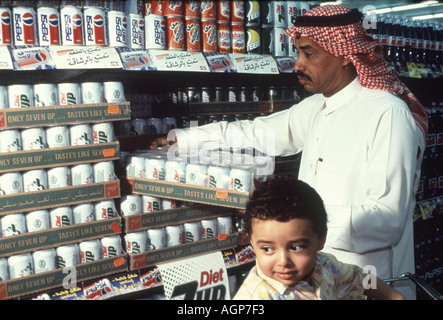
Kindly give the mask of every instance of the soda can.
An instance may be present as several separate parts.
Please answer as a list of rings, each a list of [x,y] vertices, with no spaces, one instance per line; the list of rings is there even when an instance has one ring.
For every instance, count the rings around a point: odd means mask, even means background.
[[[124,11],[129,14],[130,13],[143,13],[143,9],[144,3],[143,5],[144,0],[126,0],[124,3],[125,7]]]
[[[272,10],[274,17],[273,21],[273,25],[274,27],[283,28],[287,28],[288,24],[287,23],[287,1],[272,1]]]
[[[250,25],[245,27],[246,43],[246,53],[253,54],[261,54],[261,43],[260,28],[256,25]]]
[[[166,238],[166,247],[168,247],[178,245],[184,243],[184,229],[183,225],[174,225],[170,226],[166,226],[165,228]]]
[[[202,20],[202,51],[205,52],[217,52],[217,41],[218,43],[217,34],[217,25],[215,19],[211,19],[213,20]]]
[[[184,14],[186,18],[196,18],[200,19],[201,18],[200,5],[200,1],[198,0],[185,0],[185,14]]]
[[[260,24],[260,2],[258,1],[245,1],[245,22],[247,25],[252,24]]]
[[[35,232],[45,230],[50,228],[50,224],[49,211],[47,210],[37,210],[27,213],[25,216],[26,224],[26,228],[28,232]]]
[[[129,156],[127,161],[126,170],[126,176],[128,177],[145,178],[146,176],[146,166],[145,161],[147,160],[143,157],[139,156]]]
[[[118,179],[115,173],[115,170],[113,161],[104,161],[93,164],[94,178],[94,183],[111,181]]]
[[[183,16],[166,16],[166,24],[167,32],[166,36],[167,42],[166,49],[171,50],[185,50],[185,24]]]
[[[245,53],[246,49],[246,38],[244,25],[240,23],[232,23],[231,26],[231,39],[232,53]]]
[[[233,102],[240,101],[239,96],[239,92],[238,88],[234,87],[228,87],[228,102]]]
[[[202,234],[202,240],[207,239],[214,238],[218,236],[218,224],[217,219],[204,219],[206,220],[201,220]]]
[[[80,86],[80,90],[82,94],[82,103],[87,104],[97,104],[104,103],[104,99],[103,86],[101,82],[83,82]]]
[[[50,106],[57,105],[58,103],[57,86],[56,84],[46,83],[42,83],[33,85],[34,105],[35,106],[39,107],[40,106]]]
[[[101,239],[102,255],[103,258],[108,258],[120,255],[123,251],[122,246],[122,242],[120,236],[116,235],[117,236],[113,236],[105,237]]]
[[[104,9],[99,7],[89,7],[84,9],[83,15],[84,23],[84,33],[85,45],[100,45],[104,46],[107,45],[106,32],[107,29],[106,24],[106,20],[105,16]]]
[[[143,49],[145,45],[144,46],[145,38],[145,24],[143,16],[140,14],[129,14],[127,17],[128,25],[129,27],[126,32],[127,46],[132,49]]]
[[[176,118],[174,117],[164,117],[166,118],[162,118],[162,122],[161,131],[162,134],[166,134],[170,132],[169,131],[174,129],[177,127]]]
[[[232,49],[231,46],[231,24],[228,22],[224,22],[220,23],[220,21],[217,26],[218,34],[218,52],[225,53],[230,53]]]
[[[229,188],[230,176],[230,167],[226,166],[216,165],[209,165],[208,170],[208,174],[209,178],[208,185],[210,187],[218,188],[222,188],[226,189]]]
[[[116,139],[114,132],[114,128],[112,123],[110,122],[102,122],[104,123],[100,123],[92,124],[91,128],[92,130],[93,140],[93,144],[105,143],[109,143],[115,141]]]
[[[186,179],[186,169],[187,165],[186,162],[181,161],[181,159],[176,159],[174,160],[170,160],[166,161],[165,166],[165,181],[181,183],[185,183]]]
[[[244,1],[231,1],[231,22],[234,23],[244,23],[245,8]]]
[[[67,126],[61,125],[63,126],[54,126],[48,127],[45,129],[47,146],[50,148],[65,147],[70,146],[70,141],[69,130],[68,126]]]
[[[94,177],[93,168],[91,164],[87,163],[85,164],[79,164],[71,167],[71,169],[72,185],[75,186],[82,185],[94,183]]]
[[[18,6],[12,8],[13,22],[14,46],[34,45],[38,45],[37,28],[36,16],[34,8],[30,6]]]
[[[229,189],[239,191],[249,192],[251,190],[252,186],[252,172],[251,168],[247,167],[242,167],[238,166],[240,167],[235,167],[231,168],[230,173],[230,182]]]
[[[51,228],[58,228],[68,226],[74,224],[72,207],[68,206],[63,206],[65,207],[60,207],[49,210],[50,220],[50,224]]]
[[[0,109],[10,108],[9,107],[8,92],[8,88],[5,86],[0,86]]]
[[[136,254],[141,253],[146,251],[147,234],[146,231],[141,231],[139,232],[135,232],[126,234],[124,238],[125,242],[125,244],[126,252],[130,254]]]
[[[96,239],[95,240],[91,240],[82,242],[79,243],[80,261],[80,263],[86,263],[94,261],[101,259],[101,252],[102,252],[100,240]]]
[[[165,0],[153,0],[151,1],[147,1],[149,4],[149,10],[147,10],[151,12],[146,12],[145,15],[153,14],[154,15],[163,15],[164,13],[164,6]]]
[[[184,1],[178,1],[166,0],[165,2],[164,0],[163,11],[163,15],[166,16],[175,15],[184,16],[185,12],[185,6]]]
[[[56,248],[56,256],[57,266],[58,268],[62,268],[76,265],[80,263],[80,255],[79,248],[77,244],[72,244],[70,245],[60,246]]]
[[[234,233],[234,229],[231,216],[225,216],[223,217],[219,217],[217,218],[218,230],[218,234],[230,234]]]
[[[47,169],[48,183],[48,185],[49,189],[60,188],[71,186],[71,175],[70,168],[66,166],[61,166],[63,167],[58,167]]]
[[[145,49],[166,49],[166,20],[164,16],[155,14],[151,14],[144,17],[145,27]]]
[[[123,83],[119,81],[105,81],[107,82],[103,82],[103,86],[104,98],[107,103],[120,103],[125,101],[126,100],[125,96]]]
[[[68,105],[81,104],[82,102],[82,97],[81,88],[80,84],[76,83],[72,83],[68,82],[70,83],[59,83],[58,86],[58,91],[59,101],[60,105]]]
[[[66,6],[74,6],[78,8],[82,8],[83,4],[83,0],[62,0],[60,3],[60,8],[62,8]]]
[[[215,92],[214,101],[216,102],[220,102],[227,101],[227,92],[225,88],[223,87],[215,87]]]
[[[219,23],[222,22],[231,22],[231,1],[217,1],[217,20]]]
[[[2,230],[2,237],[6,237],[27,233],[25,218],[24,214],[20,213],[14,213],[16,214],[11,214],[5,215],[1,217],[0,222]]]
[[[45,129],[41,127],[35,127],[33,128],[28,128],[21,130],[22,149],[25,150],[35,150],[47,148],[47,144],[46,133]]]
[[[82,204],[76,205],[72,207],[74,221],[74,225],[75,224],[87,223],[95,221],[95,215],[94,206],[90,203],[84,203]]]
[[[7,7],[0,7],[0,25],[1,23],[0,32],[0,45],[10,45],[12,44],[12,40],[11,19],[11,10]]]
[[[131,132],[135,135],[145,135],[148,133],[147,124],[147,120],[143,118],[134,118],[132,119],[131,120]]]
[[[61,6],[60,13],[61,28],[62,42],[61,40],[63,46],[84,45],[83,28],[83,16],[81,8],[70,5],[65,6]]]
[[[22,278],[34,274],[34,268],[32,256],[29,252],[24,254],[10,256],[7,260],[8,260],[8,264],[9,278],[11,279]]]
[[[144,195],[142,197],[141,203],[142,201],[142,213],[150,213],[162,210],[161,199],[155,197]]]
[[[263,54],[268,54],[276,56],[287,56],[288,54],[287,38],[284,32],[285,28],[275,28],[271,26],[266,26],[261,29],[261,36],[262,50]]]
[[[310,3],[302,2],[300,0],[299,5],[299,15],[302,16],[308,11],[310,10]]]
[[[5,173],[0,175],[0,195],[8,195],[13,194],[20,193],[24,192],[22,174],[19,172],[12,172],[8,173]]]
[[[56,253],[55,249],[51,248],[52,249],[39,250],[32,253],[34,268],[35,268],[34,272],[35,274],[54,270],[56,269]]]
[[[262,26],[267,25],[273,25],[274,21],[273,7],[272,2],[274,1],[260,1],[260,18]],[[291,2],[293,1],[288,1]]]
[[[90,125],[88,124],[76,124],[78,125],[73,125],[69,127],[70,146],[74,146],[87,145],[92,144],[91,137],[92,139],[92,130]]]
[[[287,1],[287,16],[286,20],[289,28],[293,27],[295,25],[296,19],[300,14],[301,5],[300,4],[298,1]]]
[[[173,199],[163,199],[165,198],[161,199],[161,206],[162,210],[169,210],[178,208],[180,205],[181,204],[177,201]]]
[[[38,1],[30,1],[36,3],[37,2],[36,5],[37,8],[42,7],[53,7],[58,9],[61,1],[57,0],[38,0]]]
[[[7,153],[12,152],[21,151],[22,149],[21,135],[19,130],[17,129],[10,129],[6,130],[0,131],[0,152],[3,153]]]
[[[109,45],[111,47],[126,47],[127,45],[128,27],[127,29],[128,23],[128,19],[124,11],[109,11],[106,12],[107,22],[106,27],[107,27],[106,31],[108,39]]]
[[[154,250],[161,249],[165,247],[166,247],[166,233],[165,228],[157,228],[153,229],[148,229],[147,232],[147,250]]]
[[[216,19],[217,17],[216,6],[215,1],[200,1],[200,11],[201,19]]]
[[[95,0],[82,0],[82,7],[85,8],[94,7],[98,7],[104,9],[105,9],[105,1]]]
[[[165,178],[165,168],[166,160],[163,158],[159,156],[160,157],[147,158],[145,162],[145,176],[147,179],[160,180],[164,180]]]
[[[202,51],[202,40],[201,27],[201,23],[200,19],[196,18],[187,18],[185,19],[186,25],[186,50],[189,51],[195,51],[199,52]]]
[[[38,7],[37,10],[38,35],[39,37],[39,45],[42,46],[61,45],[60,34],[60,17],[58,9],[54,7]]]
[[[201,240],[202,236],[202,232],[201,223],[199,222],[192,222],[188,223],[184,223],[183,226],[185,234],[184,242],[186,243],[193,242]]]
[[[123,195],[120,199],[120,211],[122,215],[126,216],[130,216],[139,214],[143,213],[142,206],[142,202],[141,195],[129,194],[131,195]]]
[[[186,167],[186,178],[185,183],[187,184],[201,186],[207,186],[208,184],[209,179],[208,170],[208,165],[204,164],[195,164],[189,163]]]
[[[47,174],[46,170],[42,169],[36,169],[34,170],[30,170],[23,173],[22,175],[24,191],[25,192],[40,191],[49,189],[48,188],[48,183]]]
[[[104,200],[97,202],[94,203],[94,209],[95,219],[96,221],[110,219],[120,216],[119,215],[115,205],[115,201],[112,199],[108,200]]]
[[[161,134],[162,132],[162,119],[158,118],[148,118],[146,122],[147,126],[147,133],[153,135]]]
[[[195,87],[187,87],[186,90],[187,102],[201,102],[201,94],[199,89]]]
[[[19,84],[15,85],[8,85],[8,92],[9,108],[15,108],[30,107],[34,106],[34,97],[32,85],[24,84]]]
[[[6,258],[0,258],[0,282],[3,281],[9,280],[9,273],[8,266],[8,262]]]

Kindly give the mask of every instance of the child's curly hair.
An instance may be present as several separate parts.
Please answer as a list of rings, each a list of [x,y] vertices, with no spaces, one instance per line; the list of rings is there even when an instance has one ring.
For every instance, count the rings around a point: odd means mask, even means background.
[[[280,222],[285,222],[296,218],[312,220],[313,231],[321,237],[325,235],[327,230],[327,216],[322,199],[316,191],[307,184],[297,179],[281,178],[273,178],[262,183],[258,184],[252,193],[246,207],[246,211],[244,217],[245,228],[248,234],[252,234],[251,222],[253,218],[264,220],[276,220]]]

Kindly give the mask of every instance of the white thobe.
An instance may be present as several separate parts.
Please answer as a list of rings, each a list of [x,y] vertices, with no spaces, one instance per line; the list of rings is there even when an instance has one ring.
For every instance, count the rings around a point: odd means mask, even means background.
[[[181,150],[211,142],[215,146],[253,147],[272,156],[287,156],[302,152],[299,173],[299,179],[307,183],[316,190],[323,199],[328,216],[328,233],[324,251],[335,255],[340,261],[355,264],[361,267],[374,266],[378,277],[384,279],[394,277],[406,272],[414,273],[413,212],[415,205],[415,193],[418,186],[421,161],[425,143],[410,111],[402,100],[385,91],[369,89],[361,86],[357,78],[333,97],[325,98],[321,93],[309,97],[289,109],[264,117],[257,118],[253,121],[219,122],[193,129],[176,131],[178,146]],[[411,287],[399,290],[409,298],[414,298],[413,287],[402,282],[402,286]]]

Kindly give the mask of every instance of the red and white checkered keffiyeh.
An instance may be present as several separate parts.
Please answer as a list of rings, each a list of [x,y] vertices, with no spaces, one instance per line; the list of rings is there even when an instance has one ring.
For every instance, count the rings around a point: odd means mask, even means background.
[[[360,82],[363,86],[368,88],[388,91],[405,101],[409,107],[419,128],[423,133],[426,142],[428,123],[428,116],[425,109],[418,100],[406,86],[401,82],[393,71],[387,69],[387,65],[383,55],[383,50],[381,46],[375,42],[373,38],[368,36],[361,21],[352,24],[326,27],[312,26],[296,26],[285,30],[286,35],[293,38],[301,36],[306,36],[315,42],[331,54],[338,57],[343,57],[350,60],[356,69]],[[326,5],[316,7],[305,13],[304,17],[309,16],[321,17],[345,14],[351,11],[348,7],[341,5]]]

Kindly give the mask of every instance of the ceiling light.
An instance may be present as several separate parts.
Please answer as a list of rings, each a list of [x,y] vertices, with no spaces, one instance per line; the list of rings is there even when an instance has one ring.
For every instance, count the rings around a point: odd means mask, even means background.
[[[392,8],[392,11],[396,12],[399,11],[411,10],[415,9],[424,8],[430,5],[439,3],[437,2],[439,1],[426,1],[421,3],[415,4],[405,5],[401,6],[397,6]]]
[[[427,20],[431,19],[438,18],[439,15],[442,15],[440,14],[435,14],[437,15],[431,14],[426,15],[416,16],[412,17],[412,20]]]

